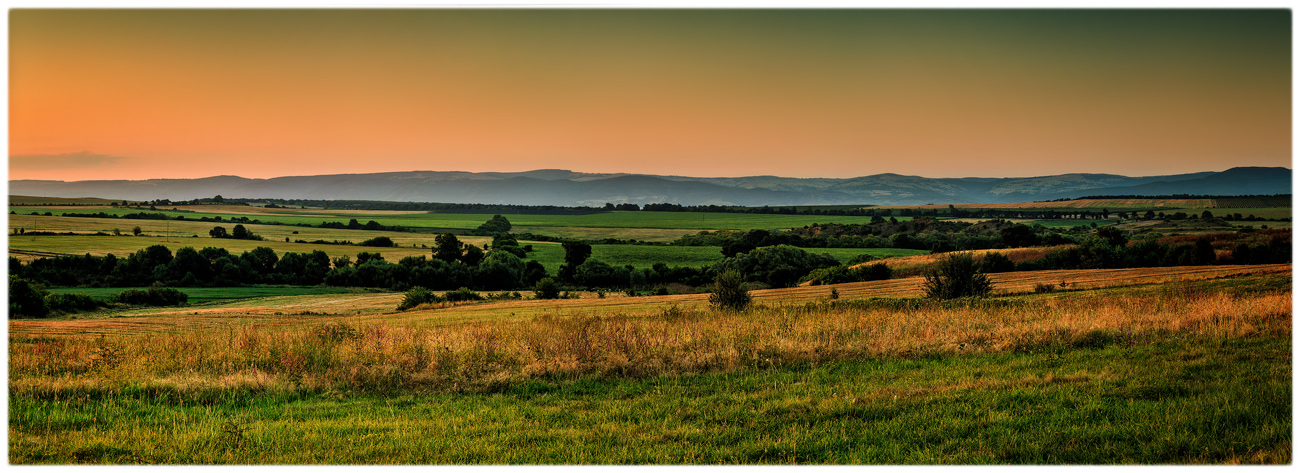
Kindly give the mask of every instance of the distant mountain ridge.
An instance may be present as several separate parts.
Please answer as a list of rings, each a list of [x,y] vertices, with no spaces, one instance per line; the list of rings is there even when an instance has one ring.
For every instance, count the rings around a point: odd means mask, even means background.
[[[762,206],[817,205],[888,205],[1005,203],[1048,200],[1094,195],[1266,195],[1291,193],[1291,169],[1282,167],[1239,167],[1220,172],[1205,172],[1160,176],[1131,177],[1109,174],[1068,174],[1022,178],[930,178],[892,174],[881,174],[849,178],[791,178],[768,176],[721,178],[614,173],[585,173],[556,169],[510,172],[421,171],[281,177],[264,179],[223,176],[192,179],[102,180],[82,181],[10,180],[9,194],[57,197],[94,197],[136,200],[188,200],[207,197],[394,201],[577,206],[601,206],[605,203]]]

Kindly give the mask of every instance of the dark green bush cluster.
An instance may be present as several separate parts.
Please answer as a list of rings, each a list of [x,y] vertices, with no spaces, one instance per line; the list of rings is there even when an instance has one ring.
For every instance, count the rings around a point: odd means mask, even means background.
[[[721,272],[715,281],[714,290],[709,299],[711,305],[715,308],[723,310],[739,311],[745,309],[751,304],[752,300],[747,290],[743,287],[744,279],[740,272],[733,270]]]
[[[893,271],[885,262],[853,267],[846,265],[816,269],[811,272],[803,279],[813,285],[834,284],[891,279]]]
[[[778,245],[758,248],[724,259],[713,265],[712,269],[718,273],[735,270],[740,273],[744,280],[765,283],[773,287],[790,287],[814,269],[840,266],[836,259],[826,254],[814,254],[790,245]]]
[[[9,318],[43,317],[48,314],[45,298],[46,292],[43,287],[28,280],[10,275],[9,280]]]
[[[410,309],[423,304],[443,302],[447,300],[426,288],[418,286],[410,289],[406,292],[404,298],[396,309],[402,311]]]
[[[996,273],[1011,272],[1015,271],[1016,267],[1015,263],[1011,261],[1009,257],[1001,253],[995,252],[984,255],[979,262],[980,270],[985,273]]]
[[[462,287],[456,290],[446,292],[443,297],[449,302],[472,301],[484,300],[482,296],[476,292],[465,287]]]
[[[125,290],[116,297],[116,301],[124,304],[133,305],[168,306],[176,306],[181,305],[187,302],[188,296],[184,293],[174,288],[156,287],[151,287],[145,290],[131,289]]]
[[[69,313],[93,311],[106,306],[104,302],[87,295],[78,293],[52,293],[45,296],[45,303],[47,308],[51,311],[65,313]]]
[[[953,299],[967,297],[986,297],[991,293],[992,285],[987,276],[981,272],[973,257],[967,253],[951,253],[940,258],[936,265],[925,275],[924,287],[927,297],[939,299]]]
[[[535,297],[538,299],[558,299],[560,296],[560,286],[555,280],[549,277],[547,277],[538,281],[534,287]]]
[[[376,247],[393,247],[397,246],[390,237],[380,236],[366,240],[358,244],[359,246]]]

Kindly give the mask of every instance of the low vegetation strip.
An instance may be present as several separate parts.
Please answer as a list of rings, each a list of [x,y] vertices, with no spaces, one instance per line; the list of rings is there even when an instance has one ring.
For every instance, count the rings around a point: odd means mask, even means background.
[[[1292,331],[1289,265],[1271,265],[1251,275],[1167,274],[1168,283],[1114,290],[947,301],[906,298],[826,298],[826,286],[755,292],[768,302],[742,312],[706,310],[684,304],[635,307],[653,297],[592,299],[619,310],[575,306],[506,318],[522,302],[488,303],[415,312],[418,317],[453,317],[460,309],[497,307],[496,318],[478,317],[438,326],[401,313],[329,318],[309,314],[250,315],[254,302],[226,314],[235,324],[195,331],[210,319],[183,315],[101,320],[150,321],[155,326],[85,338],[10,332],[10,461],[16,463],[1218,463],[1290,463],[1290,342]],[[387,297],[391,308],[400,294],[291,296],[271,305],[281,308],[330,297]],[[47,324],[82,324],[96,321],[42,320]],[[197,326],[167,329],[166,320]]]
[[[319,389],[345,387],[362,389],[479,390],[539,377],[601,375],[671,375],[808,361],[976,352],[1010,352],[1056,346],[1070,347],[1109,343],[1132,332],[1160,338],[1185,335],[1223,337],[1290,332],[1290,290],[1246,298],[1227,293],[1114,295],[1048,299],[1029,304],[1015,299],[968,304],[914,303],[819,303],[761,308],[741,313],[720,313],[671,307],[655,317],[544,314],[525,323],[480,322],[433,329],[380,322],[334,322],[296,330],[245,327],[232,331],[126,335],[109,339],[59,339],[14,336],[10,349],[11,388],[43,390],[70,382],[114,389],[130,385],[221,388],[229,377],[253,377],[283,388]],[[92,354],[107,348],[115,353],[115,363],[105,369]]]

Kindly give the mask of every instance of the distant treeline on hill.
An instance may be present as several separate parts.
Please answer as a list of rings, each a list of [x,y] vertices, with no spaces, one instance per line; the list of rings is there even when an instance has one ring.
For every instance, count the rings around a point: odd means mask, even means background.
[[[291,207],[310,207],[341,210],[378,210],[477,213],[502,213],[550,215],[579,215],[602,212],[600,208],[583,207],[541,206],[502,204],[472,204],[351,200],[271,199],[228,199],[227,202],[238,204],[266,203],[268,208]]]
[[[1173,194],[1171,195],[1098,195],[1056,199],[1042,202],[1061,202],[1077,200],[1144,199],[1154,200],[1163,199],[1204,199],[1215,200],[1218,208],[1241,208],[1254,207],[1277,208],[1291,208],[1292,194],[1254,195],[1205,195]]]

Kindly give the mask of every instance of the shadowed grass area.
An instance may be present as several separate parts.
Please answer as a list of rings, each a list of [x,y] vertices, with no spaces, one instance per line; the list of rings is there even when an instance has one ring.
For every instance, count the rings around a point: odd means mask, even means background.
[[[812,363],[685,376],[541,379],[504,386],[494,392],[461,394],[381,394],[327,390],[189,390],[134,388],[107,391],[70,389],[11,397],[11,463],[454,463],[855,464],[985,464],[1290,463],[1290,348],[1286,338],[1256,337],[1220,342],[1191,338],[1172,341],[1110,342],[1095,348],[1063,349],[1046,346],[1032,352],[934,356]]]

